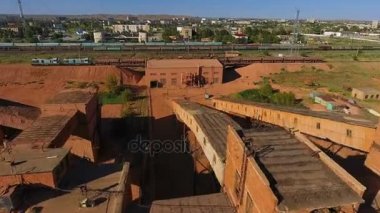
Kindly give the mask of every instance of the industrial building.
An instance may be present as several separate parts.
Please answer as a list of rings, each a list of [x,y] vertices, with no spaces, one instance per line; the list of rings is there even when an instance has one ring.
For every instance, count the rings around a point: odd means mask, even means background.
[[[0,188],[3,187],[24,184],[33,184],[42,185],[54,188],[57,187],[60,182],[67,171],[68,163],[68,157],[69,151],[63,148],[53,149],[32,149],[34,150],[19,148],[14,148],[9,151],[5,151],[0,154]]]
[[[300,140],[281,128],[270,126],[261,126],[260,128],[246,129],[239,133],[232,128],[228,128],[227,146],[224,189],[238,212],[311,212],[318,210],[338,209],[347,212],[355,212],[363,201],[361,198],[366,188],[362,185],[310,142]]]
[[[326,138],[338,144],[368,153],[375,140],[376,128],[377,123],[365,119],[328,112],[316,112],[309,110],[300,108],[276,106],[276,105],[252,102],[248,101],[234,100],[227,98],[221,98],[219,99],[213,99],[212,102],[213,107],[224,112],[243,116],[258,120],[285,128],[295,130],[308,135],[322,138]]]
[[[79,157],[88,159],[96,162],[98,150],[100,145],[100,107],[98,101],[97,94],[86,90],[68,90],[59,93],[42,106],[41,111],[41,116],[36,119],[31,125],[26,128],[11,142],[13,146],[34,149],[57,148],[64,147],[69,149],[71,153]]]
[[[214,173],[229,201],[237,212],[311,212],[315,210],[324,210],[332,208],[343,209],[347,212],[353,212],[363,200],[361,198],[366,188],[355,179],[313,144],[301,132],[294,135],[282,128],[257,120],[261,124],[245,130],[226,114],[220,112],[201,105],[184,100],[174,100],[172,104],[174,112],[179,120],[183,122],[194,134],[201,148],[209,161]],[[201,205],[195,201],[199,200],[199,196],[153,202],[151,212],[164,212],[178,210],[186,212],[189,204]],[[221,212],[215,206],[203,204],[208,212]],[[203,198],[211,201],[213,197]],[[225,202],[222,206],[228,207]]]
[[[353,88],[352,91],[352,97],[356,98],[360,100],[380,100],[380,90],[375,89],[371,88]]]
[[[214,59],[167,59],[163,60],[148,60],[146,68],[146,75],[145,75],[147,86],[152,88],[155,87],[176,88],[181,87],[202,87],[206,85],[217,84],[222,83],[223,79],[223,66],[218,60]]]
[[[96,161],[100,145],[100,132],[101,112],[101,108],[96,92],[88,90],[67,90],[59,93],[42,106],[41,112],[45,115],[61,115],[75,111],[75,117],[77,124],[76,126],[71,126],[72,130],[69,135],[68,139],[62,145],[70,150],[71,153],[83,158],[86,158],[92,161]]]

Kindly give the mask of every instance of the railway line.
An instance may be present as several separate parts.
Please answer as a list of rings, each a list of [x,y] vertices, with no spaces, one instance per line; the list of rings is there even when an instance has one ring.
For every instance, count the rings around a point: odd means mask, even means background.
[[[283,57],[257,57],[253,58],[217,58],[225,67],[237,67],[246,66],[255,63],[320,63],[325,61],[318,58],[298,57],[285,58]],[[146,59],[107,59],[103,60],[95,60],[93,65],[112,65],[120,67],[145,67],[146,63]]]
[[[206,51],[210,52],[214,51],[245,50],[289,50],[294,49],[314,51],[313,50],[329,51],[360,50],[380,50],[380,46],[339,46],[341,47],[327,45],[317,46],[304,46],[298,45],[298,46],[275,44],[233,44],[211,43],[199,43],[161,43],[155,44],[149,43],[145,44],[123,43],[0,43],[0,52],[39,52],[44,51],[49,52],[60,51],[82,51],[101,52],[124,51],[128,52],[141,51],[154,51],[163,52],[167,51],[190,52],[195,52],[199,51],[202,52]]]

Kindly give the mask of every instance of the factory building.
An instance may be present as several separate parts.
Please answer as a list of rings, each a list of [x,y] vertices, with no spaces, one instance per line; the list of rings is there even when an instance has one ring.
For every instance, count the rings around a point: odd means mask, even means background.
[[[256,126],[243,128],[230,117],[222,112],[185,100],[173,100],[172,106],[178,120],[184,123],[194,134],[200,147],[205,154],[221,187],[223,193],[217,194],[212,194],[202,197],[212,203],[216,199],[228,198],[229,202],[224,201],[218,206],[214,206],[203,203],[206,212],[223,212],[218,207],[223,206],[227,213],[231,211],[230,206],[234,207],[234,212],[242,213],[249,212],[313,212],[317,210],[322,212],[333,209],[338,209],[353,213],[363,201],[362,197],[366,188],[317,147],[305,136],[298,132],[294,134],[283,128],[258,121]],[[198,196],[158,201],[153,202],[151,212],[165,212],[170,211],[193,212],[187,209],[190,202],[199,207],[201,203]]]
[[[228,128],[224,189],[238,213],[253,212],[313,212],[317,210],[323,212],[333,209],[338,209],[347,212],[355,212],[363,201],[361,198],[366,188],[309,141],[302,141],[282,128],[270,126],[260,128],[246,129],[239,133],[232,128]]]
[[[356,98],[360,100],[380,100],[380,90],[375,89],[371,88],[353,88],[352,91],[352,97]]]
[[[202,87],[206,85],[217,84],[222,83],[223,77],[223,66],[218,60],[214,59],[169,59],[165,60],[150,60],[147,62],[146,75],[145,75],[147,86],[152,88],[157,87],[173,88],[184,87]]]
[[[375,140],[376,126],[375,122],[354,117],[343,116],[339,114],[328,112],[314,112],[309,110],[296,108],[284,107],[268,104],[259,103],[247,101],[239,101],[226,98],[222,98],[218,99],[213,99],[213,107],[222,111],[255,119],[285,128],[295,130],[308,135],[316,137],[326,138],[338,144],[368,153]]]

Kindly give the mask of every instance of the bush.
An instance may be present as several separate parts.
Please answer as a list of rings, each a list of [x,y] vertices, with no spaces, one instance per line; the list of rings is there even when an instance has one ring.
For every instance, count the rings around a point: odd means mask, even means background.
[[[123,103],[126,103],[130,101],[133,101],[134,97],[134,96],[133,92],[129,89],[124,89],[126,90],[122,91],[121,95],[123,100]]]
[[[275,93],[271,98],[271,103],[279,105],[288,106],[292,106],[296,104],[296,99],[294,93],[290,92],[281,92],[279,93]]]
[[[117,95],[119,94],[120,90],[119,86],[118,85],[118,78],[114,75],[108,75],[106,81],[105,85],[106,85],[107,90],[110,94]]]

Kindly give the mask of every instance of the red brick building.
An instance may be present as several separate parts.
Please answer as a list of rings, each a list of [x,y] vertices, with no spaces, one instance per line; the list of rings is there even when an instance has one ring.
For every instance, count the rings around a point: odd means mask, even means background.
[[[12,154],[8,154],[8,152],[4,152],[1,154],[0,167],[0,187],[4,187],[9,186],[23,184],[34,184],[43,185],[54,188],[57,187],[63,177],[67,171],[68,165],[68,157],[69,151],[63,148],[53,149],[43,149],[45,150],[37,149],[33,150],[20,148],[22,149],[13,149]]]
[[[162,87],[169,88],[193,86],[194,87],[201,87],[205,85],[216,84],[222,83],[223,79],[223,66],[218,60],[214,59],[167,59],[163,60],[149,60],[147,63],[145,80],[148,87]]]

